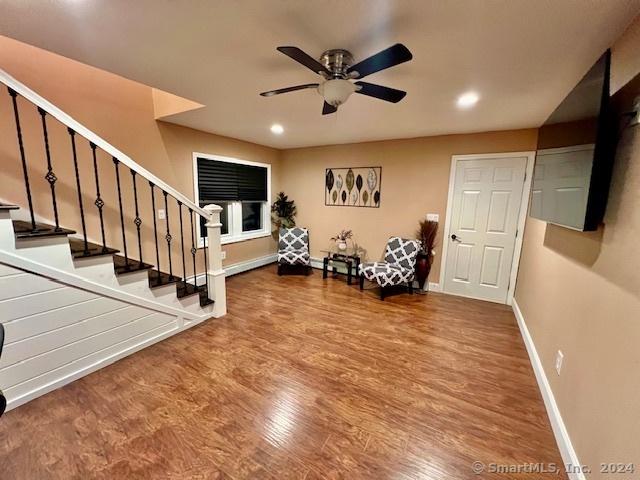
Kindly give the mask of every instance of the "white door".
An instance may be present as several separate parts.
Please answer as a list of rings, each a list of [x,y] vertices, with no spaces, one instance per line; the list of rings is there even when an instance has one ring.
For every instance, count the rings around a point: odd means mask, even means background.
[[[451,215],[449,222],[449,237],[444,239],[447,244],[444,283],[444,292],[502,303],[506,303],[514,251],[527,162],[527,156],[505,158],[462,159],[457,161],[454,180]]]

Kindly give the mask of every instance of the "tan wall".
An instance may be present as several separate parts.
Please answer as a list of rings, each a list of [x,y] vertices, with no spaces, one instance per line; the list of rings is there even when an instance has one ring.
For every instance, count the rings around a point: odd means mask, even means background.
[[[155,121],[152,88],[0,36],[0,67],[47,99],[188,197],[193,199],[192,151],[197,151],[234,157],[272,164],[273,192],[278,193],[279,163],[279,150]],[[57,189],[63,226],[77,230],[81,228],[69,138],[65,129],[53,119],[49,120],[54,169],[58,178]],[[48,183],[43,180],[46,165],[39,116],[32,105],[20,98],[19,104],[36,211],[45,218],[53,219]],[[9,133],[0,137],[0,172],[1,178],[0,199],[27,206],[21,170],[9,95],[3,90],[0,94],[0,131]],[[107,204],[105,208],[108,244],[120,249],[122,245],[116,196],[114,165],[103,152],[98,159],[102,193]],[[97,211],[94,205],[95,190],[90,149],[86,141],[78,138],[78,149],[89,236],[95,240],[100,239]],[[223,246],[227,253],[226,265],[264,256],[275,252],[275,242],[269,237]],[[147,182],[139,182],[139,206],[143,222],[143,259],[155,258],[149,187]],[[121,170],[129,249],[138,257],[132,220],[135,216],[132,198],[131,176],[125,167]],[[179,226],[176,203],[169,203],[170,223],[175,246],[172,252],[174,268],[182,270],[179,249]],[[161,263],[166,271],[165,222],[159,220]],[[185,233],[186,244],[190,247],[190,237]],[[155,200],[161,204],[163,200],[159,194]]]
[[[532,336],[560,410],[581,463],[591,466],[594,473],[590,478],[614,478],[599,473],[600,462],[634,462],[637,470],[640,459],[640,403],[640,378],[637,374],[640,331],[640,253],[638,246],[640,232],[640,129],[636,127],[625,131],[618,150],[609,200],[604,224],[598,232],[582,233],[554,226],[529,218],[527,222],[517,287],[515,296]],[[614,46],[612,62],[612,86],[615,91],[640,71],[640,21],[636,20],[630,29]],[[564,362],[561,377],[556,374],[554,364],[557,350],[563,350]],[[615,475],[616,478],[636,478],[631,476]],[[640,92],[640,81],[636,92]]]
[[[355,241],[368,251],[368,259],[377,260],[382,256],[387,239],[393,234],[414,238],[418,223],[428,213],[440,214],[440,224],[444,225],[452,154],[490,153],[531,150],[535,148],[536,130],[523,130],[455,135],[287,150],[282,155],[282,183],[287,193],[298,205],[298,224],[310,228],[312,256],[321,257],[320,250],[330,244],[329,238],[342,229],[353,229]],[[379,208],[365,208],[324,205],[324,177],[326,167],[382,166],[381,201]],[[443,230],[442,226],[437,241],[436,256],[430,278],[430,282],[439,282]]]

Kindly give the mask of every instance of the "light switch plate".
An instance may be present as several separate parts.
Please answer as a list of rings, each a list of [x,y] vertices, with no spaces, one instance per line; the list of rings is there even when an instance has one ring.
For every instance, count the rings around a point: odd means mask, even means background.
[[[163,209],[159,209],[158,212],[158,219],[163,220],[166,218],[165,210]]]
[[[224,260],[226,259],[226,251],[222,250],[221,253],[221,259]]]
[[[555,366],[558,376],[559,374],[560,376],[562,367],[564,355],[562,351],[558,350],[556,357]]]
[[[426,220],[428,221],[432,221],[439,222],[439,214],[433,213],[428,213],[426,216]]]

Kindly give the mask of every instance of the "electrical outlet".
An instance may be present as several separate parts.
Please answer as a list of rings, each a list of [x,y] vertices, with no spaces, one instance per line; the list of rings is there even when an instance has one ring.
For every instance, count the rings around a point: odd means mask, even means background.
[[[439,222],[439,214],[433,213],[428,213],[426,216],[426,220],[429,221]]]
[[[562,374],[561,373],[561,369],[562,369],[564,355],[562,351],[558,350],[556,355],[555,366],[558,375]]]
[[[163,220],[166,218],[165,210],[163,209],[159,209],[158,212],[158,219]]]
[[[221,253],[221,259],[224,260],[226,259],[226,251],[222,250]]]

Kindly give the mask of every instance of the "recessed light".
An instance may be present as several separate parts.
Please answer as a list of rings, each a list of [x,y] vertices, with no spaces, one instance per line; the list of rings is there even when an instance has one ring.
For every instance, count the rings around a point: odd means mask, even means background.
[[[282,125],[278,124],[273,124],[270,128],[270,129],[273,134],[280,135],[284,132],[284,129]]]
[[[463,94],[458,97],[457,102],[458,107],[463,108],[469,108],[473,106],[477,103],[479,99],[479,95],[474,92],[468,92]]]

